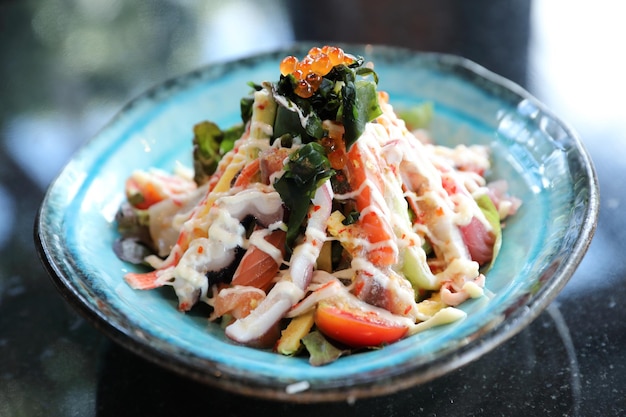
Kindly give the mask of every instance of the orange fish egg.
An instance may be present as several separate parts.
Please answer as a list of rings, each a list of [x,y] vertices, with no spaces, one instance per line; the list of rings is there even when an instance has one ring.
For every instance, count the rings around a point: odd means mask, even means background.
[[[332,69],[333,65],[329,56],[325,54],[320,54],[315,61],[311,64],[311,70],[315,73],[321,76],[327,75]]]
[[[285,76],[294,72],[298,63],[298,59],[294,56],[287,56],[281,61],[280,66],[279,68],[282,75]]]
[[[288,56],[283,59],[280,64],[280,71],[283,76],[292,75],[298,81],[294,91],[299,96],[303,98],[309,98],[315,93],[321,84],[322,78],[329,73],[337,65],[343,64],[348,65],[354,62],[354,58],[346,53],[340,48],[327,45],[321,48],[317,47],[312,47],[304,58],[300,62],[295,56]]]

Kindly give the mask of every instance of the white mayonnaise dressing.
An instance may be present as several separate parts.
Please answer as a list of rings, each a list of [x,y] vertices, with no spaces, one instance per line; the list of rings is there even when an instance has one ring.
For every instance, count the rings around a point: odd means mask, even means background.
[[[309,210],[307,225],[305,231],[304,241],[295,248],[290,261],[288,276],[300,289],[304,290],[308,287],[314,267],[327,236],[326,231],[328,219],[331,213],[333,194],[330,181],[326,180],[317,190],[312,200],[312,204]]]
[[[446,324],[452,323],[465,318],[468,315],[463,311],[454,307],[445,307],[437,312],[430,318],[425,321],[412,325],[409,329],[408,335],[412,335],[426,330],[433,327]]]
[[[226,335],[232,339],[241,343],[248,343],[258,339],[264,335],[272,326],[285,316],[286,312],[295,304],[304,297],[304,291],[298,287],[291,281],[283,280],[275,284],[266,297],[248,316],[237,320],[226,328]]]
[[[188,300],[193,299],[199,290],[201,300],[205,301],[208,289],[206,273],[210,271],[217,271],[229,265],[234,259],[234,250],[238,247],[247,247],[249,243],[245,239],[245,229],[241,222],[247,215],[252,215],[266,224],[271,224],[282,220],[283,212],[282,201],[279,194],[274,191],[269,191],[269,187],[259,187],[238,191],[229,191],[235,194],[225,193],[216,199],[207,216],[195,225],[204,224],[207,231],[207,237],[202,237],[192,240],[176,266],[159,272],[159,280],[167,285],[173,286],[180,300]],[[261,245],[262,247],[271,246],[275,252],[276,248],[271,245]]]
[[[248,246],[253,245],[273,258],[275,262],[280,266],[284,261],[281,250],[277,248],[273,245],[264,239],[266,236],[270,235],[271,232],[284,226],[284,224],[281,220],[278,225],[272,225],[266,229],[262,229],[256,230],[252,233],[248,241]]]

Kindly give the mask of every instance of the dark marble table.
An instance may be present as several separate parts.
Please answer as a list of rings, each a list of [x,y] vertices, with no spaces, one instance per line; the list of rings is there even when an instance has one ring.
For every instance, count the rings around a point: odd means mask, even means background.
[[[562,1],[421,1],[375,2],[367,0],[302,2],[271,0],[184,2],[157,0],[142,2],[57,0],[28,1],[0,1],[0,416],[50,416],[199,415],[248,416],[252,415],[479,416],[614,416],[626,414],[626,314],[622,309],[626,293],[626,191],[626,109],[626,62],[622,57],[626,28],[621,17],[626,9],[620,2],[601,1],[579,4]],[[601,212],[596,236],[575,275],[554,302],[526,329],[484,357],[433,382],[384,397],[337,404],[297,405],[245,398],[196,383],[162,369],[110,342],[76,313],[59,296],[38,260],[33,241],[33,219],[48,184],[76,149],[108,121],[123,104],[152,85],[205,64],[282,46],[296,39],[396,44],[422,50],[444,51],[464,55],[524,86],[577,130],[594,160],[601,187]]]

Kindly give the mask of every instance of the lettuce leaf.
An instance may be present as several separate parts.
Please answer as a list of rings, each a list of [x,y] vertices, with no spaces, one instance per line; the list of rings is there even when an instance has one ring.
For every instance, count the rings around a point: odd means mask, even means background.
[[[234,142],[243,134],[243,125],[239,124],[232,127],[226,130],[222,130],[218,125],[210,121],[203,121],[193,126],[193,155],[194,181],[199,185],[206,183],[210,177],[215,171],[219,162],[224,154],[231,150],[234,146]]]
[[[319,331],[313,331],[305,336],[302,341],[310,355],[309,359],[309,363],[314,366],[321,366],[333,362],[343,355],[349,352],[349,351],[339,349],[328,341]]]

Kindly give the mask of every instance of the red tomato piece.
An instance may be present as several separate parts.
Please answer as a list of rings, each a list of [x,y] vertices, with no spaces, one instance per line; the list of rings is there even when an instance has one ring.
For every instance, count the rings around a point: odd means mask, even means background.
[[[408,327],[392,323],[386,321],[374,311],[364,311],[357,309],[341,308],[329,303],[323,302],[318,305],[315,315],[315,323],[317,327],[322,333],[331,338],[346,345],[354,348],[375,347],[384,344],[390,344],[404,337],[408,330]]]

